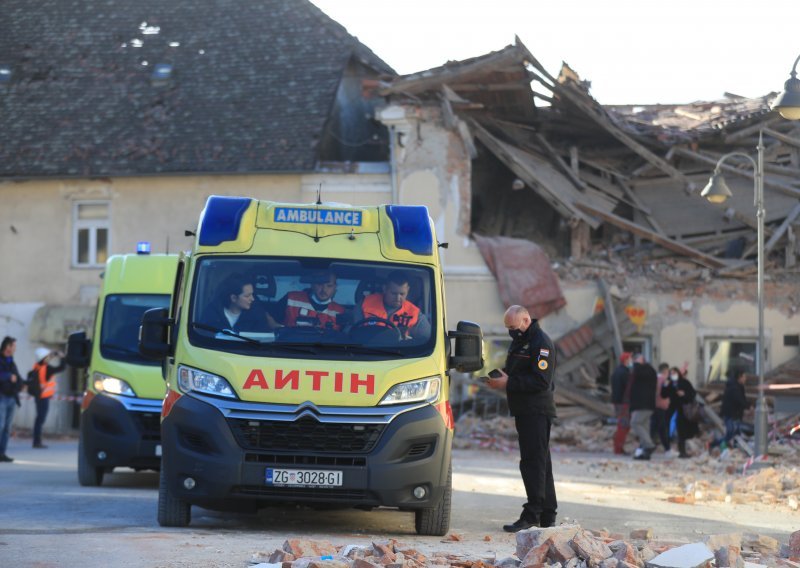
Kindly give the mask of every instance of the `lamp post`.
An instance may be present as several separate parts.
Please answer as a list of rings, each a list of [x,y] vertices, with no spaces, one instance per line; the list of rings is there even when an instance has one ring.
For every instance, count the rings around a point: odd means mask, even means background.
[[[739,152],[728,153],[720,158],[708,183],[701,193],[709,202],[717,204],[725,202],[732,194],[721,172],[721,166],[726,159],[733,156],[743,157],[750,161],[755,170],[754,183],[754,201],[757,211],[757,287],[758,309],[758,358],[759,387],[755,415],[755,454],[758,456],[767,454],[768,444],[768,412],[764,395],[764,370],[766,359],[766,351],[764,337],[764,226],[765,214],[763,196],[764,149],[763,142],[763,133],[759,131],[759,140],[757,148],[757,163],[747,154]],[[773,103],[773,109],[778,111],[780,115],[789,120],[800,120],[800,81],[797,77],[797,67],[800,62],[800,55],[794,63],[789,79],[784,83],[784,89]]]
[[[767,434],[768,430],[768,412],[764,395],[764,375],[765,359],[764,322],[764,222],[765,214],[763,196],[763,158],[764,150],[762,133],[759,133],[757,163],[750,155],[740,152],[732,152],[723,156],[718,160],[713,175],[701,193],[709,202],[717,204],[725,202],[732,194],[721,172],[721,167],[724,161],[731,157],[743,157],[750,161],[755,170],[754,183],[754,203],[757,210],[757,290],[758,312],[758,355],[757,359],[759,380],[759,386],[757,402],[755,410],[755,456],[766,455],[768,444]]]

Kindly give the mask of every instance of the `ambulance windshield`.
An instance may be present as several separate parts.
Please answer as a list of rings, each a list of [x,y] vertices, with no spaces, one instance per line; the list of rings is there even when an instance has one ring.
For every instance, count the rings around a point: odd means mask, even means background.
[[[170,295],[142,294],[118,294],[106,296],[104,303],[100,336],[100,350],[104,359],[121,361],[145,365],[158,365],[161,363],[141,356],[138,349],[139,329],[143,313],[152,308],[168,308],[170,303]]]
[[[330,259],[295,259],[240,256],[201,258],[196,267],[189,317],[189,337],[193,344],[218,350],[248,353],[257,351],[267,356],[330,359],[383,359],[427,355],[433,350],[436,325],[436,311],[433,272],[430,268],[410,265]]]

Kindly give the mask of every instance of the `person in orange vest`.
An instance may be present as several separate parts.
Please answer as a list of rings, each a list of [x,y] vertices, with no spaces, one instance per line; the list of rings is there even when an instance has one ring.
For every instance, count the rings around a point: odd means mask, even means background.
[[[266,315],[269,329],[276,329],[282,327],[313,327],[337,331],[341,329],[341,323],[337,319],[345,312],[345,308],[333,300],[337,287],[337,275],[331,271],[323,271],[312,276],[312,282],[309,289],[289,292],[274,305]]]
[[[46,348],[40,347],[35,350],[36,362],[32,369],[37,372],[40,387],[38,396],[35,397],[36,407],[36,415],[33,432],[33,448],[42,449],[48,448],[42,442],[42,429],[48,413],[51,398],[55,395],[57,384],[54,376],[64,370],[66,364],[63,353],[53,352]],[[54,358],[60,358],[58,366],[53,366],[48,363]]]
[[[430,323],[420,309],[407,299],[410,289],[409,277],[404,271],[394,271],[388,275],[382,289],[382,293],[375,293],[365,297],[361,305],[362,319],[380,318],[374,321],[374,325],[384,325],[378,320],[387,320],[396,326],[402,335],[403,339],[425,339],[430,336],[431,328]]]

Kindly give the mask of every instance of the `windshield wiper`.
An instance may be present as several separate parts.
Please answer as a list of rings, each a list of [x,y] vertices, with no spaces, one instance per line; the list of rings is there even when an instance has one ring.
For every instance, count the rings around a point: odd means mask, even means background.
[[[264,345],[259,341],[242,335],[233,331],[227,329],[219,328],[198,322],[191,322],[191,327],[222,334],[237,338],[249,343],[257,345]]]
[[[115,344],[109,343],[101,343],[101,349],[109,349],[123,353],[139,356],[141,355],[138,350],[131,349],[131,348]]]

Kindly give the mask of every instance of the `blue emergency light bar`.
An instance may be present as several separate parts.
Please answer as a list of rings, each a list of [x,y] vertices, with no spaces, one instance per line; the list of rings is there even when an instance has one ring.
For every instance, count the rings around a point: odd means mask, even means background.
[[[147,241],[139,241],[137,244],[137,254],[150,254],[151,250],[151,243]]]
[[[238,237],[241,221],[244,214],[251,202],[251,198],[235,197],[210,196],[202,213],[198,234],[199,246],[216,246],[225,241],[233,241]]]
[[[394,227],[396,247],[407,250],[415,254],[424,255],[433,255],[433,236],[427,206],[407,206],[387,205],[386,211]]]

